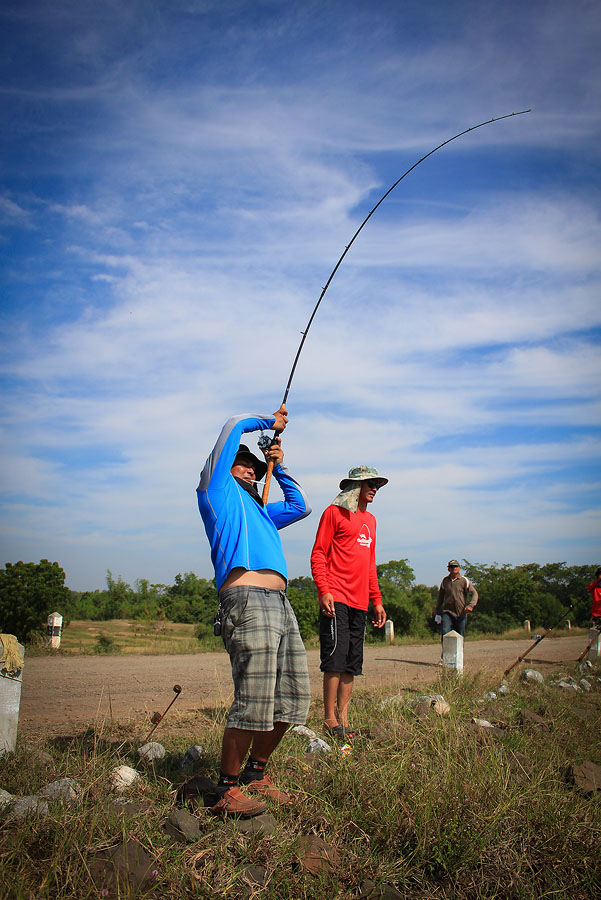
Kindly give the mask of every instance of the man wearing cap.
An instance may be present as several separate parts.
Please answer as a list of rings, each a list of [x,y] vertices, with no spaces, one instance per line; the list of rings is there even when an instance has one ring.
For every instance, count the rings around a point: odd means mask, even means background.
[[[376,469],[368,466],[359,466],[350,470],[348,476],[340,482],[340,492],[324,512],[321,518],[311,556],[312,575],[318,591],[320,614],[320,645],[321,669],[323,673],[324,723],[328,732],[342,739],[353,736],[348,729],[348,709],[355,676],[362,673],[364,641],[368,606],[371,599],[374,612],[373,624],[380,629],[387,620],[378,583],[375,558],[376,519],[367,509],[379,489],[389,480],[380,476]]]
[[[594,580],[589,585],[587,590],[591,595],[592,599],[591,618],[592,619],[591,626],[601,631],[601,567],[597,567]]]
[[[434,613],[436,624],[441,624],[441,637],[453,630],[464,637],[468,612],[472,612],[478,600],[478,594],[472,583],[464,576],[460,574],[460,563],[455,559],[451,559],[448,563],[448,575],[443,578],[439,590],[437,602]],[[468,594],[470,598],[468,603]]]
[[[311,699],[306,654],[294,613],[286,597],[287,567],[278,530],[309,515],[311,509],[301,488],[284,467],[280,439],[263,454],[274,462],[273,474],[283,493],[285,500],[264,505],[255,484],[265,473],[268,466],[239,441],[244,433],[270,429],[283,432],[288,419],[284,405],[273,415],[232,417],[225,425],[203,469],[197,491],[199,509],[210,544],[219,602],[215,625],[230,656],[235,697],[229,711],[222,742],[221,771],[217,788],[218,800],[212,810],[221,815],[254,816],[266,810],[265,798],[280,804],[290,801],[289,794],[277,788],[265,770],[267,762],[290,724],[304,724]],[[247,752],[251,750],[245,768],[240,772]]]

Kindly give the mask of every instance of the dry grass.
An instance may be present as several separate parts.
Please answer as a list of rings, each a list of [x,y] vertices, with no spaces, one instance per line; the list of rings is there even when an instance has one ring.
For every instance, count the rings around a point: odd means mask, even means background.
[[[208,635],[199,640],[195,637],[196,626],[192,624],[139,620],[109,620],[96,622],[84,620],[72,620],[62,633],[60,652],[68,654],[119,653],[138,655],[190,654],[222,649],[221,639]],[[36,648],[28,648],[29,655],[35,655]],[[37,652],[49,652],[42,646],[37,648]]]
[[[289,732],[273,759],[272,776],[295,793],[295,805],[276,811],[277,828],[273,836],[243,836],[232,823],[224,823],[200,810],[201,838],[191,846],[173,845],[160,826],[174,806],[177,786],[184,779],[178,764],[189,744],[201,743],[205,755],[194,772],[214,779],[226,710],[181,715],[162,727],[160,739],[167,749],[167,758],[144,771],[135,752],[146,732],[146,722],[126,722],[105,733],[91,730],[72,739],[39,737],[38,745],[54,758],[53,774],[39,764],[31,746],[0,760],[0,787],[16,795],[31,794],[56,777],[74,777],[84,787],[83,805],[75,810],[53,805],[49,818],[16,824],[0,820],[0,881],[4,900],[62,900],[103,896],[89,873],[95,850],[117,838],[134,837],[155,860],[156,877],[138,896],[177,900],[184,898],[240,898],[252,895],[244,876],[247,865],[263,865],[269,881],[254,897],[299,899],[354,898],[363,879],[393,883],[402,895],[419,900],[487,900],[498,897],[513,900],[590,900],[601,896],[601,798],[579,793],[565,781],[566,766],[589,759],[600,764],[601,691],[571,695],[550,686],[532,688],[513,679],[509,696],[492,704],[481,700],[497,684],[490,673],[456,679],[444,674],[429,691],[443,694],[451,705],[451,715],[418,717],[409,702],[380,708],[380,696],[357,693],[353,714],[364,730],[349,756],[335,751],[316,759],[305,757],[306,739]],[[124,762],[144,772],[143,784],[132,791],[132,798],[152,800],[152,810],[127,820],[117,810],[109,790],[109,769]],[[300,868],[296,848],[299,835],[314,833],[337,849],[341,862],[325,874],[313,877]],[[503,729],[495,738],[471,730],[470,718],[485,717]],[[519,712],[526,707],[543,717],[549,726],[522,725]],[[318,731],[321,709],[315,705],[308,723]],[[122,885],[118,896],[133,896],[134,890]]]

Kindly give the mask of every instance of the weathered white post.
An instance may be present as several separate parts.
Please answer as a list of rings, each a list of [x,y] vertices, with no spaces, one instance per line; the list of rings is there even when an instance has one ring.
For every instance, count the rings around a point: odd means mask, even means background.
[[[571,630],[571,620],[567,619],[569,620],[566,620],[566,626],[568,630]]]
[[[24,647],[11,635],[4,635],[6,642],[0,640],[0,691],[0,756],[7,752],[14,752],[16,744],[24,660]],[[20,660],[11,663],[9,656],[14,658],[16,651],[20,656]],[[12,639],[9,646],[8,638]]]
[[[54,612],[48,617],[47,624],[47,641],[52,649],[59,649],[60,647],[62,627],[63,617],[58,612]]]
[[[589,660],[594,661],[601,657],[601,632],[596,629],[590,629],[589,634],[589,641],[593,641],[588,652],[588,656]],[[595,636],[597,637],[595,641]]]
[[[394,640],[394,624],[392,620],[387,620],[385,624],[385,640],[387,644],[392,644]]]
[[[531,632],[531,624],[530,620],[526,619],[524,622],[524,628],[527,632],[529,635]]]
[[[442,663],[443,667],[452,668],[458,673],[463,673],[463,637],[453,630],[444,635],[442,642]]]

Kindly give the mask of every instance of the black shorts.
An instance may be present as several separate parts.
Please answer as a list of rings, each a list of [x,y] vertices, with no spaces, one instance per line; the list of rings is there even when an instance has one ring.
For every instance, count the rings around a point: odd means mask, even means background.
[[[335,602],[336,617],[329,617],[320,612],[320,643],[321,671],[345,672],[354,675],[362,675],[363,655],[367,614],[366,610],[360,610],[339,602]]]

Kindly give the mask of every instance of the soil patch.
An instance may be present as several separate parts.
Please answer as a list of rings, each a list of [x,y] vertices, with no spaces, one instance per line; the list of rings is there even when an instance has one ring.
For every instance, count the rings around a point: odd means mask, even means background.
[[[183,690],[173,710],[193,711],[230,705],[232,693],[229,658],[224,652],[194,655],[152,656],[35,657],[25,660],[19,727],[20,734],[35,731],[67,734],[75,726],[87,725],[110,719],[144,718],[147,722],[153,710],[163,711],[173,696],[173,684],[180,684]],[[363,677],[357,679],[355,691],[397,693],[405,688],[419,688],[435,680],[439,673],[440,644],[410,646],[366,645]],[[467,641],[464,650],[464,668],[468,673],[486,669],[501,675],[503,670],[533,643],[527,640]],[[521,666],[540,667],[545,677],[556,667],[570,671],[587,642],[586,636],[548,638],[535,648],[535,660],[529,657]],[[318,650],[309,650],[308,655],[312,692],[316,699],[321,696],[321,677]]]

